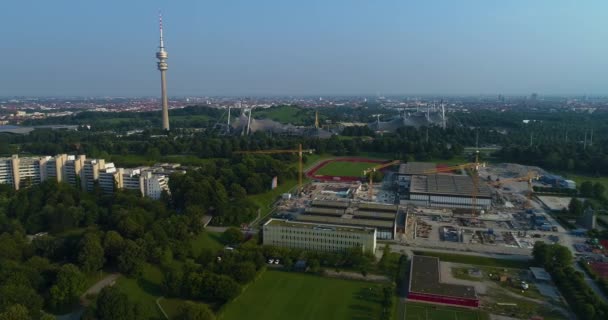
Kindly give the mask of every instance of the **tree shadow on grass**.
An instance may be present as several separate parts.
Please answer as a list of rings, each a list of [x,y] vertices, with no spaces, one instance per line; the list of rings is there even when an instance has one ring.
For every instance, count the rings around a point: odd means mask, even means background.
[[[348,306],[353,312],[352,320],[369,320],[374,319],[374,311],[372,307],[356,304],[352,304]]]
[[[214,240],[223,245],[227,245],[226,244],[223,238],[221,233],[212,232],[208,232],[207,235]]]
[[[368,288],[362,288],[355,293],[353,295],[354,299],[357,300],[362,300],[367,302],[380,303],[382,302],[381,298],[378,292],[379,289],[376,287],[372,287]]]
[[[153,296],[162,296],[163,293],[161,288],[159,284],[154,283],[147,279],[143,278],[139,278],[137,281],[138,286],[144,291],[149,294]]]

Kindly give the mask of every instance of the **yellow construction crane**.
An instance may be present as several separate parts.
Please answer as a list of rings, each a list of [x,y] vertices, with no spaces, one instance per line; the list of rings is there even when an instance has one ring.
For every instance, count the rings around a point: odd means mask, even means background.
[[[237,151],[233,153],[240,154],[298,154],[299,158],[298,167],[299,174],[298,181],[298,194],[300,194],[302,190],[303,172],[303,154],[304,152],[312,154],[315,151],[312,149],[302,150],[302,144],[298,144],[298,149],[281,149],[267,150],[245,151]]]
[[[395,165],[400,164],[401,160],[396,160],[388,163],[381,164],[371,168],[369,168],[363,171],[363,175],[366,176],[369,174],[368,195],[371,202],[373,199],[373,173],[384,168]]]
[[[499,188],[503,183],[508,182],[527,182],[528,188],[527,200],[525,204],[525,208],[531,208],[531,197],[533,193],[533,189],[532,180],[538,180],[540,176],[537,171],[529,171],[525,176],[518,177],[499,180],[490,182],[490,184],[497,188]]]

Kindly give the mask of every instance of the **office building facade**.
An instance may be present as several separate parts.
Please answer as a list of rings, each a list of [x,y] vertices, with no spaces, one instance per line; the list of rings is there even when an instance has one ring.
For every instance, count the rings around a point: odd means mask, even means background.
[[[300,222],[274,219],[270,219],[263,227],[263,244],[281,247],[304,249],[304,250],[337,252],[359,247],[362,251],[373,253],[376,248],[376,228],[346,226]]]

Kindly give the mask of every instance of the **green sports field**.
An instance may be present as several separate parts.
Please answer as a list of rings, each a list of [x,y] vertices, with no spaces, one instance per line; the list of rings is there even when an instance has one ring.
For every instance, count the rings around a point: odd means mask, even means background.
[[[335,162],[330,162],[316,171],[315,175],[341,176],[345,176],[358,177],[363,176],[363,170],[379,165],[377,163],[355,162],[337,161],[333,161]]]
[[[406,320],[483,320],[487,319],[487,315],[479,311],[460,308],[455,308],[429,304],[407,302],[406,304],[405,317]]]
[[[252,319],[277,320],[351,319],[366,320],[378,319],[382,311],[380,298],[381,290],[381,285],[366,282],[327,278],[311,275],[278,271],[266,271],[260,278],[253,283],[234,301],[229,304],[219,318],[223,320],[235,320]]]

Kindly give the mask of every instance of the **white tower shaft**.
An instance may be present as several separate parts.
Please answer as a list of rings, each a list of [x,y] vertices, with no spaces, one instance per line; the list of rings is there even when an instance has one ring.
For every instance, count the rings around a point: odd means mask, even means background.
[[[168,101],[167,93],[166,78],[166,72],[168,68],[166,61],[168,55],[164,47],[163,30],[162,19],[162,15],[159,15],[160,42],[159,50],[156,54],[156,58],[158,59],[157,67],[161,74],[161,89],[162,111],[162,129],[165,131],[169,131],[170,127],[169,126]]]

